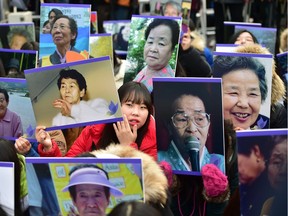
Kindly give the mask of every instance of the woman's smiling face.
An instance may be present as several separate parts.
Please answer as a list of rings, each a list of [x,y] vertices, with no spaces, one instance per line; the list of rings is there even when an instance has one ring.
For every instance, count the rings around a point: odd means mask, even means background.
[[[261,94],[260,89],[259,80],[256,74],[252,71],[248,69],[241,69],[230,72],[222,77],[224,113],[224,118],[232,120],[234,127],[239,127],[243,129],[248,129],[256,120],[259,114],[261,105]]]

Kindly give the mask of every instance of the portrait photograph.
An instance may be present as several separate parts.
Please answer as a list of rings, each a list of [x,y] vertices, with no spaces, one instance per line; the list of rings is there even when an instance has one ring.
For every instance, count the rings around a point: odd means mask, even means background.
[[[112,35],[109,33],[103,33],[99,34],[91,34],[90,37],[89,41],[90,47],[90,56],[94,57],[95,58],[99,57],[108,56],[110,57],[112,64],[113,62],[113,52]]]
[[[30,96],[26,80],[19,78],[0,78],[0,99],[2,103],[1,108],[1,115],[4,115],[0,123],[0,137],[11,140],[15,140],[21,136],[23,136],[28,139],[34,139],[35,141],[35,136],[34,132],[36,127],[36,121],[31,101],[29,96]]]
[[[78,58],[80,60],[87,59],[89,55],[89,40],[91,20],[91,5],[85,4],[62,4],[42,3],[40,6],[40,26],[42,27],[39,38],[40,43],[39,54],[40,65],[45,66],[60,64],[62,59],[58,56],[59,53],[63,56],[62,50],[67,46],[69,46],[69,50],[68,54]],[[69,61],[66,54],[66,62],[70,62]]]
[[[113,41],[113,47],[116,53],[120,55],[127,55],[129,37],[130,35],[130,26],[131,20],[107,20],[103,22],[103,26],[105,30],[106,33],[110,33],[112,35]]]
[[[277,29],[275,28],[258,27],[252,26],[237,26],[236,24],[234,31],[235,33],[242,30],[247,30],[251,32],[257,39],[259,44],[264,47],[268,49],[270,53],[274,54],[275,52],[276,39],[277,35],[276,34]]]
[[[22,50],[2,49],[0,47],[0,75],[1,77],[20,78],[25,78],[24,74],[24,70],[31,69],[35,68],[37,65],[37,51],[31,50]]]
[[[15,192],[14,194],[15,188],[15,184],[14,184],[10,182],[14,182],[14,163],[12,162],[0,162],[0,172],[1,178],[0,197],[0,207],[9,215],[14,215],[15,213],[15,201],[14,203],[15,197]]]
[[[266,129],[270,127],[270,111],[271,99],[272,77],[272,66],[273,54],[267,54],[237,53],[217,52],[212,53],[214,57],[213,74],[214,77],[222,78],[223,96],[224,119],[228,119],[232,120],[234,127],[238,127],[245,130],[250,129]]]
[[[179,38],[181,30],[182,18],[178,17],[150,16],[133,15],[131,19],[130,34],[128,45],[128,51],[126,60],[126,64],[124,82],[127,82],[132,80],[143,83],[151,93],[153,89],[152,82],[152,77],[175,77],[176,63],[177,65],[178,48]]]
[[[287,129],[269,129],[249,131],[236,131],[237,146],[238,152],[238,163],[240,198],[240,205],[241,215],[287,215],[287,138],[288,130]]]
[[[117,92],[110,58],[107,55],[106,57],[96,58],[80,61],[34,69],[25,70],[25,75],[28,85],[31,99],[37,123],[37,125],[44,125],[48,128],[54,128],[55,129],[77,127],[90,124],[116,122],[122,119],[119,97]]]
[[[0,29],[1,33],[0,42],[0,48],[9,49],[15,49],[20,50],[23,45],[27,42],[30,42],[35,41],[35,30],[34,23],[32,22],[23,22],[19,23],[0,23]]]
[[[153,82],[154,88],[153,93],[155,109],[156,130],[158,157],[158,161],[168,161],[172,166],[173,172],[177,174],[194,175],[201,175],[200,171],[203,166],[207,164],[214,164],[225,174],[224,139],[222,105],[221,79],[217,78],[176,78],[153,78]]]
[[[51,159],[43,158],[26,158],[28,190],[29,194],[33,188],[39,188],[34,197],[29,197],[29,201],[33,201],[38,197],[40,208],[44,215],[68,215],[74,213],[75,215],[84,216],[83,204],[89,200],[90,204],[98,205],[98,208],[90,208],[90,211],[95,211],[94,215],[107,215],[112,209],[112,208],[121,202],[130,200],[145,201],[144,196],[144,190],[142,171],[142,163],[141,159],[123,158],[85,158],[55,158]]]

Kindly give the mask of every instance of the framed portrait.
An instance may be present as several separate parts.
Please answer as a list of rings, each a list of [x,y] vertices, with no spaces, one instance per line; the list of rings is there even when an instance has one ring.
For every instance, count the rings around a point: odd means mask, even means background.
[[[33,22],[23,22],[19,23],[0,23],[1,38],[0,41],[0,48],[9,49],[16,49],[20,50],[22,46],[25,42],[29,42],[34,41],[36,40],[35,31],[35,27]]]
[[[112,35],[113,43],[113,47],[116,53],[117,54],[121,56],[123,55],[127,55],[128,45],[129,38],[130,34],[130,26],[131,20],[107,20],[103,22],[103,26],[105,30],[105,32],[109,33]]]
[[[179,40],[182,22],[182,17],[147,16],[133,15],[131,20],[130,31],[130,35],[128,45],[128,51],[126,60],[126,64],[124,82],[127,82],[132,80],[144,83],[150,92],[152,91],[152,77],[175,77],[175,73],[177,61]]]
[[[288,129],[262,129],[264,130],[236,131],[237,146],[238,152],[238,167],[240,198],[240,205],[241,215],[269,215],[273,214],[278,215],[287,215],[287,139]]]
[[[194,175],[201,175],[200,171],[203,166],[213,163],[225,174],[224,142],[222,100],[221,79],[217,78],[176,78],[153,78],[153,82],[154,88],[153,93],[155,110],[156,130],[158,157],[158,161],[168,161],[172,166],[173,172],[177,174]]]
[[[23,136],[29,139],[35,140],[35,134],[34,134],[36,126],[36,121],[31,101],[29,96],[30,96],[26,79],[18,78],[0,78],[0,88],[5,90],[8,94],[9,100],[7,104],[7,110],[9,110],[9,114],[6,110],[8,120],[12,116],[10,115],[14,116],[12,121],[1,121],[0,126],[1,124],[1,132],[0,136],[10,140],[14,140],[20,136]],[[1,96],[4,96],[3,92]]]
[[[22,50],[2,49],[0,47],[0,75],[1,77],[20,78],[25,78],[24,74],[24,70],[28,69],[32,69],[36,67],[37,67],[37,53],[39,52],[32,50]]]
[[[49,56],[56,52],[56,46],[53,40],[60,40],[56,38],[53,39],[53,34],[51,34],[51,23],[55,17],[61,15],[65,15],[69,17],[75,21],[77,25],[77,29],[72,31],[77,31],[76,37],[74,39],[76,44],[71,43],[71,50],[81,54],[81,52],[85,52],[89,53],[89,40],[91,20],[91,5],[85,4],[73,4],[45,3],[41,3],[40,8],[40,25],[42,30],[39,37],[40,44],[39,51],[39,59],[41,59],[45,56]],[[44,27],[47,25],[50,26],[50,30],[44,31]],[[42,66],[48,66],[44,61]],[[52,16],[49,14],[53,13],[53,18],[51,19]],[[61,34],[64,38],[67,35]],[[62,25],[65,31],[65,25]],[[61,36],[56,36],[59,38]],[[69,28],[71,29],[71,25]]]
[[[276,28],[254,27],[256,26],[237,26],[236,24],[235,29],[235,33],[242,30],[247,30],[251,32],[257,39],[259,44],[262,46],[267,48],[271,54],[274,54],[275,52],[276,39],[277,35],[276,36],[277,30]]]
[[[14,163],[12,162],[0,162],[0,174],[1,178],[0,197],[0,207],[4,210],[7,215],[14,215],[15,213],[15,192],[14,194],[15,189],[14,174]]]
[[[34,197],[29,196],[29,201],[33,201],[38,197],[42,197],[41,209],[45,215],[59,215],[60,212],[63,215],[67,215],[72,212],[77,213],[81,211],[77,194],[81,188],[81,191],[89,196],[84,187],[94,184],[101,188],[101,185],[108,187],[110,196],[105,194],[106,197],[100,196],[106,199],[109,197],[109,201],[98,198],[98,205],[102,206],[98,209],[104,209],[106,214],[110,212],[114,206],[123,201],[136,200],[141,201],[145,201],[143,180],[142,165],[141,159],[123,158],[85,158],[26,158],[28,190],[29,194],[34,187],[38,187],[41,190],[38,190]],[[72,194],[70,197],[69,187],[74,187],[76,186],[75,191],[77,198],[72,199]],[[89,187],[90,191],[94,191],[94,188]],[[96,194],[100,194],[100,188]],[[89,179],[93,178],[93,182]]]
[[[228,116],[224,117],[227,118],[231,118],[235,126],[237,124],[243,126],[243,129],[262,129],[269,128],[270,122],[271,89],[272,87],[272,65],[273,55],[271,54],[234,53],[214,52],[213,54],[214,58],[213,75],[215,77],[222,78],[223,82],[223,89],[227,90],[223,94],[223,102],[227,105],[225,110]],[[240,97],[240,102],[244,98],[242,94],[245,91],[241,91],[241,86],[247,90],[245,99],[249,102],[249,109],[247,108],[248,104],[239,106],[236,112],[232,106]],[[245,70],[245,77],[241,71]],[[253,109],[251,108],[251,104],[253,104]],[[225,82],[223,79],[225,76]]]
[[[100,58],[96,58],[51,66],[44,67],[35,69],[25,70],[25,74],[36,119],[38,125],[44,125],[48,128],[54,128],[55,129],[77,127],[90,124],[105,123],[119,121],[122,117],[119,98],[116,88],[111,61],[108,55]]]
[[[94,58],[106,56],[109,56],[111,60],[111,61],[113,65],[113,52],[112,35],[109,33],[103,33],[99,34],[91,34],[90,37],[89,41],[90,47],[90,56],[94,57]]]

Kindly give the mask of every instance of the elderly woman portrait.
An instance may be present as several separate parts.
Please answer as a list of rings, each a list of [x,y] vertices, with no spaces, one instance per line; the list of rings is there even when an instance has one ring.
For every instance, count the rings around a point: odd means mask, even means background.
[[[221,124],[221,115],[215,114],[221,111],[221,103],[214,103],[214,107],[212,110],[212,105],[205,98],[211,97],[215,98],[218,91],[219,101],[221,101],[221,87],[220,83],[214,90],[214,94],[209,94],[204,88],[214,86],[204,83],[189,83],[181,82],[171,85],[160,84],[156,81],[154,84],[155,109],[158,157],[158,161],[168,161],[171,165],[173,170],[182,171],[200,171],[205,164],[214,164],[223,172],[225,172],[224,164],[223,139],[223,121]],[[165,91],[169,99],[162,99],[159,97],[165,97],[165,93],[159,94],[160,89]],[[174,89],[178,94],[170,93]],[[199,94],[199,88],[202,91]],[[182,92],[178,90],[182,88]]]
[[[55,17],[51,25],[51,33],[53,40],[54,44],[56,45],[56,49],[54,53],[48,56],[44,56],[40,61],[40,65],[43,66],[55,65],[56,64],[66,63],[66,55],[68,51],[70,51],[82,54],[80,51],[75,48],[76,41],[78,33],[78,29],[76,21],[72,18],[68,16],[64,15],[60,15]],[[84,53],[83,54],[85,57]]]
[[[148,25],[144,33],[144,41],[140,39],[137,49],[140,51],[136,53],[133,49],[133,45],[129,40],[128,57],[128,62],[129,60],[131,65],[138,61],[138,67],[132,72],[137,74],[133,81],[142,82],[147,88],[151,93],[153,89],[152,82],[152,77],[174,77],[175,73],[174,70],[176,65],[175,61],[173,68],[169,63],[175,48],[178,43],[179,39],[180,28],[179,23],[175,20],[178,18],[173,19],[163,18],[154,18]],[[139,61],[138,56],[143,59],[142,67]],[[142,43],[144,44],[143,53],[141,53],[142,48],[141,47]],[[131,29],[136,27],[131,23]],[[131,72],[126,71],[126,75]]]
[[[213,73],[214,77],[222,77],[223,99],[224,119],[228,119],[232,120],[234,127],[238,129],[261,129],[269,127],[269,118],[260,114],[261,105],[265,100],[268,94],[268,85],[265,77],[266,73],[265,67],[261,62],[254,58],[246,56],[227,56],[217,55],[214,61]]]

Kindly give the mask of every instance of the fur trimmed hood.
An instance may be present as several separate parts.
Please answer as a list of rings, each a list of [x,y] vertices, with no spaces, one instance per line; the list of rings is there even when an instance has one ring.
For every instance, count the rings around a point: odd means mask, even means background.
[[[285,87],[284,83],[277,73],[276,72],[276,64],[274,60],[272,62],[272,88],[271,101],[271,105],[273,105],[280,101],[284,100],[286,96],[285,95]],[[272,54],[267,50],[269,49],[265,48],[258,44],[251,44],[247,45],[239,46],[236,48],[236,52],[243,53],[247,53],[266,54]]]
[[[159,204],[166,205],[168,197],[167,193],[168,189],[168,181],[163,171],[154,159],[150,156],[144,153],[129,146],[125,146],[119,145],[111,144],[104,150],[97,150],[90,152],[98,157],[102,154],[112,154],[122,158],[122,157],[131,158],[142,158],[143,171],[144,175],[145,199],[147,203],[155,204]]]

